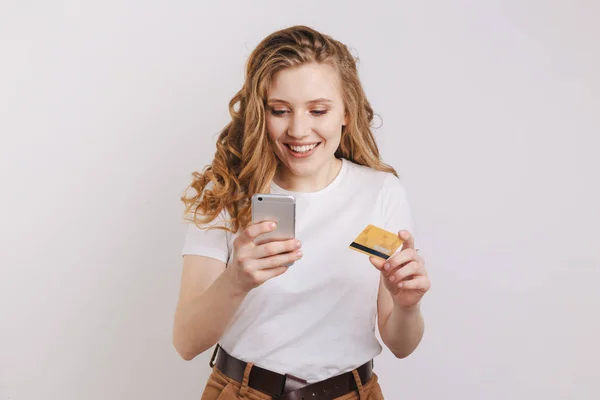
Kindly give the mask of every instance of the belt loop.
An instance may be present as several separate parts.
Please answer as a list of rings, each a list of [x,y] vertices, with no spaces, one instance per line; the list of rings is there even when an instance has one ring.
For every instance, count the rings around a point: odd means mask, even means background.
[[[356,368],[352,372],[353,375],[358,389],[358,400],[366,400],[367,398],[366,393],[365,395],[361,379]]]
[[[249,386],[249,379],[251,370],[254,364],[249,362],[246,365],[241,386],[239,393],[239,397],[243,399],[244,399],[247,392],[248,392]]]

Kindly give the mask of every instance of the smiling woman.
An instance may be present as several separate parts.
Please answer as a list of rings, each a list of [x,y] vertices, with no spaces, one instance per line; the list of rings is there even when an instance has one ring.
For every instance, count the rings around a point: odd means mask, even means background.
[[[191,187],[196,193],[183,197],[190,224],[183,251],[183,273],[173,335],[175,347],[184,359],[190,359],[216,345],[211,364],[213,371],[203,395],[202,400],[247,398],[256,399],[383,399],[372,361],[383,349],[375,335],[376,321],[384,344],[399,358],[406,357],[418,346],[424,330],[419,304],[430,285],[422,258],[416,253],[411,210],[406,193],[393,168],[382,162],[370,126],[374,115],[358,78],[356,62],[344,44],[306,26],[295,26],[269,35],[253,51],[248,62],[245,85],[230,102],[231,122],[224,128],[218,140],[214,161],[201,173],[195,173]],[[252,196],[263,192],[293,196],[297,206],[295,239],[256,244],[254,238],[277,227],[270,221],[250,223]],[[369,223],[398,233],[404,246],[387,260],[366,257],[347,249],[354,237]]]
[[[273,139],[286,129],[294,135],[300,129],[308,130],[311,123],[304,117],[308,109],[315,118],[324,113],[324,121],[314,128],[339,138],[332,164],[328,166],[330,176],[340,165],[336,159],[345,159],[377,170],[396,174],[393,168],[381,161],[371,127],[374,114],[360,82],[355,59],[343,43],[305,26],[296,26],[274,33],[263,40],[252,52],[247,63],[246,80],[242,88],[230,101],[229,108],[232,119],[219,135],[214,162],[202,173],[195,173],[191,187],[196,191],[195,195],[183,198],[188,212],[194,212],[196,221],[211,222],[225,209],[230,217],[233,230],[245,227],[250,221],[250,199],[255,194],[269,191],[271,182],[279,172],[278,167],[282,161],[288,169],[293,166],[277,157],[284,153]],[[291,136],[284,140],[305,144],[296,137]],[[317,184],[305,189],[310,190],[324,184],[322,177]],[[281,179],[284,183],[288,172],[282,171]],[[306,181],[300,178],[300,186],[305,187]],[[204,191],[209,182],[212,188]],[[282,123],[275,123],[279,115]],[[334,146],[332,138],[328,150]]]

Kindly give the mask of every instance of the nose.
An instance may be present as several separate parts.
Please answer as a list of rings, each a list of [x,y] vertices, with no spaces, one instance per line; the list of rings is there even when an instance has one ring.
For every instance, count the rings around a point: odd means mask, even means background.
[[[307,117],[306,117],[301,114],[297,114],[292,117],[288,130],[288,135],[295,138],[300,138],[308,136],[310,133],[310,125]]]

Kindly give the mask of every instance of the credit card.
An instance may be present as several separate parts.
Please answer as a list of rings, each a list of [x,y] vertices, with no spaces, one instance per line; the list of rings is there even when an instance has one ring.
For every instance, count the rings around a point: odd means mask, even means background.
[[[371,256],[387,259],[396,252],[397,249],[402,245],[403,241],[397,234],[393,233],[372,225],[368,225],[349,246],[350,249]]]

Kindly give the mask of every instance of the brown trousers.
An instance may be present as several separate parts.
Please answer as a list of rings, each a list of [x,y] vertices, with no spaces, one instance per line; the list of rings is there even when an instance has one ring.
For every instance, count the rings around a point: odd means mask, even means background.
[[[213,371],[209,378],[204,391],[200,400],[237,400],[241,399],[250,400],[273,400],[271,396],[249,387],[248,384],[251,367],[250,363],[244,374],[243,380],[241,383],[231,379],[225,375],[214,366]],[[360,379],[356,370],[352,371],[359,389],[332,400],[384,400],[377,376],[374,374],[368,382],[364,385],[361,384]]]

